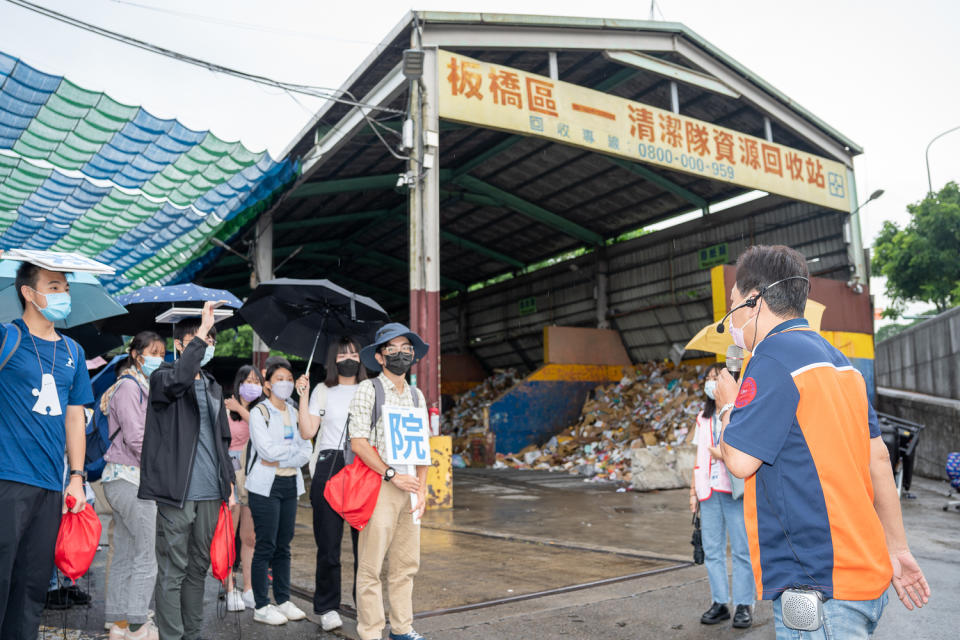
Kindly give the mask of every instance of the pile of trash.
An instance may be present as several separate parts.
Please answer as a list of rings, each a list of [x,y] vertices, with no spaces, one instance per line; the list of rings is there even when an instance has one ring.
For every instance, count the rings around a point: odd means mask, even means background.
[[[443,414],[441,424],[441,433],[453,436],[453,452],[467,458],[466,464],[470,463],[470,441],[483,438],[487,428],[484,416],[484,409],[506,392],[524,379],[524,375],[515,368],[496,369],[493,375],[468,391],[456,397],[454,407]]]
[[[631,448],[642,447],[676,446],[692,442],[696,416],[703,405],[702,383],[705,367],[684,365],[674,366],[652,362],[626,368],[624,376],[618,383],[597,387],[585,401],[579,421],[553,437],[542,446],[532,445],[514,454],[497,454],[494,467],[559,471],[585,476],[593,481],[631,482]]]

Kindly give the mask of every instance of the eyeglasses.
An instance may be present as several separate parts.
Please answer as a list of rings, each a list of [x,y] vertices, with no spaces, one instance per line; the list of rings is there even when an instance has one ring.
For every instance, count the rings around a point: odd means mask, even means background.
[[[388,346],[383,349],[383,353],[390,356],[402,353],[410,355],[414,354],[414,349],[412,345],[405,345],[401,346]]]

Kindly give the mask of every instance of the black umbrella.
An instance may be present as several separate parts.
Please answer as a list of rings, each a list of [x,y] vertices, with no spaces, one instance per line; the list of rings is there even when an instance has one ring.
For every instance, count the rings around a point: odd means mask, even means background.
[[[323,358],[332,337],[353,336],[370,339],[377,329],[389,318],[385,310],[373,299],[358,295],[325,279],[309,280],[282,278],[262,283],[250,294],[239,313],[271,348],[312,360],[318,354]]]
[[[72,338],[82,346],[88,360],[104,354],[123,344],[121,336],[112,333],[99,331],[91,322],[80,326],[60,330],[60,332]]]

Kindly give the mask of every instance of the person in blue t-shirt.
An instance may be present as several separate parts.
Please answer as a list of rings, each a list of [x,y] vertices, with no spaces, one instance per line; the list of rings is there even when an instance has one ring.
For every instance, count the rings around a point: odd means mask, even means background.
[[[83,350],[75,341],[56,332],[53,322],[66,318],[70,312],[69,287],[64,273],[45,270],[25,262],[17,271],[15,285],[23,311],[22,319],[0,325],[0,344],[19,344],[6,361],[0,360],[0,499],[0,511],[5,521],[0,530],[0,640],[35,638],[54,561],[54,550],[61,514],[66,509],[65,496],[74,496],[76,512],[86,505],[84,486],[85,424],[84,404],[94,402]],[[65,449],[69,464],[70,481],[64,493],[62,475]]]

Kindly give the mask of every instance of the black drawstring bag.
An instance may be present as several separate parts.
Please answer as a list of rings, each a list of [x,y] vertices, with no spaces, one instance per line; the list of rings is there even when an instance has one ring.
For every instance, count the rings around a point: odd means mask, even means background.
[[[694,527],[691,540],[694,549],[693,552],[693,560],[695,564],[703,564],[705,559],[702,543],[702,538],[700,518],[700,508],[698,503],[692,519],[693,528]]]

